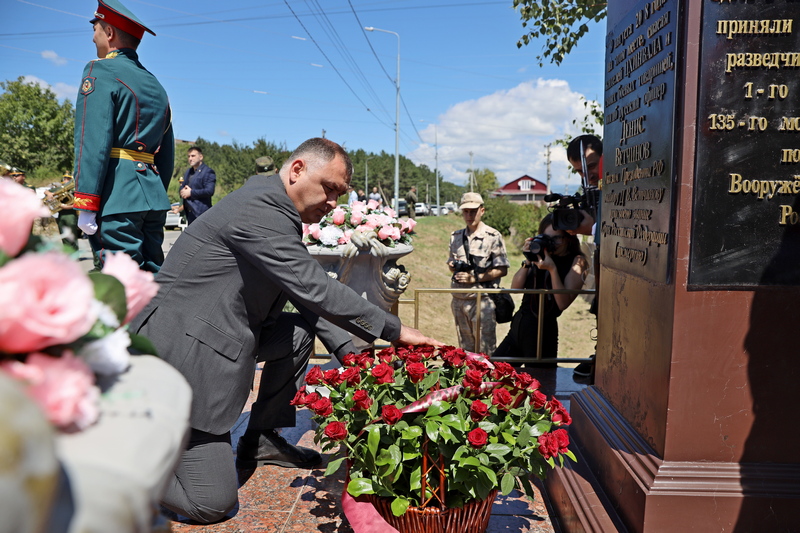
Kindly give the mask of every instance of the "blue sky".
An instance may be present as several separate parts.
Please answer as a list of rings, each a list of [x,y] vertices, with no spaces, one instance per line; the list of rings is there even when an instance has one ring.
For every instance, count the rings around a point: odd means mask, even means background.
[[[540,69],[534,57],[542,48],[537,41],[519,50],[515,44],[524,31],[510,0],[243,0],[236,2],[173,0],[164,1],[124,0],[124,4],[159,36],[146,34],[139,49],[141,62],[161,80],[171,100],[176,137],[190,141],[199,137],[218,142],[248,144],[261,137],[293,148],[305,139],[322,134],[352,149],[395,154],[395,89],[398,48],[396,35],[361,30],[366,25],[400,34],[400,83],[401,89],[400,154],[434,168],[434,142],[438,147],[438,167],[445,180],[465,184],[471,151],[474,168],[490,168],[504,184],[526,173],[545,182],[545,144],[575,131],[572,120],[583,114],[582,95],[591,101],[602,98],[605,23],[592,24],[589,34],[560,67],[548,64]],[[96,55],[89,21],[97,4],[88,0],[0,0],[4,24],[0,34],[0,81],[24,77],[52,88],[61,98],[75,99],[84,64]],[[550,154],[553,190],[577,187],[579,179],[568,172],[564,151],[557,148]]]

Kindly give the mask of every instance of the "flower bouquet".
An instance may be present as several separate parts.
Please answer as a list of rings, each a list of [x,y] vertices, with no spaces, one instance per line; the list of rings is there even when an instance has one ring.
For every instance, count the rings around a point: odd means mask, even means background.
[[[295,396],[293,404],[308,407],[319,424],[315,438],[326,452],[342,447],[347,456],[330,461],[325,475],[333,474],[347,458],[349,466],[348,494],[354,497],[372,495],[389,499],[392,514],[399,517],[411,508],[434,507],[441,509],[459,508],[476,501],[485,500],[497,489],[506,495],[519,486],[530,498],[534,494],[529,475],[544,477],[548,467],[563,466],[564,456],[576,460],[568,448],[569,438],[564,427],[571,422],[571,417],[556,398],[549,399],[539,391],[539,382],[526,373],[517,372],[506,362],[493,363],[484,357],[451,347],[386,348],[373,357],[367,352],[345,356],[343,368],[322,372],[318,366],[308,371],[306,385]]]
[[[51,216],[34,192],[9,180],[0,180],[0,211],[4,213],[0,226],[0,371],[21,382],[27,393],[42,409],[50,422],[61,432],[79,431],[93,424],[99,417],[100,390],[96,384],[97,376],[113,376],[126,370],[129,365],[129,347],[144,353],[155,353],[149,341],[140,336],[129,334],[126,325],[149,301],[159,289],[151,273],[141,271],[133,260],[125,254],[108,255],[102,272],[86,274],[61,246],[30,234],[35,218]]]
[[[303,225],[303,240],[308,246],[317,245],[325,247],[333,247],[349,243],[354,233],[366,234],[373,232],[381,243],[388,247],[393,247],[399,244],[411,244],[411,234],[417,222],[412,219],[405,220],[399,218],[394,210],[388,207],[380,207],[377,201],[371,200],[366,203],[358,201],[349,206],[341,206],[336,208],[329,213],[318,223]]]

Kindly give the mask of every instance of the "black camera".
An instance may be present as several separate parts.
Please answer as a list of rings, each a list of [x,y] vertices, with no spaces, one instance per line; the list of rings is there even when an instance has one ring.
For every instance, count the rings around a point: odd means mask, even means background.
[[[529,247],[529,251],[523,251],[523,254],[529,262],[535,262],[539,260],[544,260],[544,251],[546,250],[551,254],[555,251],[556,247],[555,243],[550,235],[543,234],[535,236],[530,242]]]
[[[473,270],[473,268],[471,264],[467,262],[459,260],[454,260],[453,263],[454,272],[469,272]]]
[[[599,199],[599,190],[594,187],[589,187],[585,192],[567,196],[555,193],[544,196],[544,200],[549,203],[556,202],[552,207],[553,221],[552,227],[556,230],[575,230],[580,226],[584,218],[583,210],[596,217],[596,209]]]

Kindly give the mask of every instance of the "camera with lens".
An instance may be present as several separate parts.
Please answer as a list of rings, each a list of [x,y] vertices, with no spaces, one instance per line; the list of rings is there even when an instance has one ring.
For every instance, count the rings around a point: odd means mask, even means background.
[[[545,255],[544,254],[545,250],[551,254],[555,251],[556,247],[555,243],[550,235],[540,234],[535,236],[530,242],[529,247],[529,251],[523,251],[523,254],[529,262],[535,262],[539,260],[544,260]]]
[[[552,207],[553,221],[552,227],[556,230],[575,230],[580,226],[584,218],[583,211],[588,212],[594,217],[599,199],[599,189],[593,187],[589,187],[582,193],[577,193],[573,195],[567,196],[555,193],[544,196],[544,200],[549,203],[556,202]]]
[[[453,263],[454,272],[469,272],[473,270],[473,266],[469,263],[464,261],[459,260],[455,260],[451,263]]]

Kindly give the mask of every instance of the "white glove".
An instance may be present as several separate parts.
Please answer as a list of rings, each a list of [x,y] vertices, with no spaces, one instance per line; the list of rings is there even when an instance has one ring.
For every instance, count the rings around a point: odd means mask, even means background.
[[[96,213],[87,211],[79,211],[78,226],[82,231],[88,235],[94,235],[98,228],[96,221]]]

